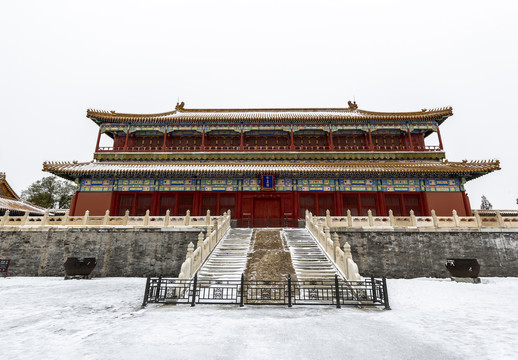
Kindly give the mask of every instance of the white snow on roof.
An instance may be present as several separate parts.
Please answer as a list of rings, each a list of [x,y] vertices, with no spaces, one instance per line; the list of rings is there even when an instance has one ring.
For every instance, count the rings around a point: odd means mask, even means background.
[[[0,209],[5,210],[25,212],[29,212],[33,214],[44,214],[45,209],[39,207],[30,203],[23,201],[19,201],[2,197],[0,197]]]
[[[227,172],[231,171],[254,172],[276,172],[280,171],[295,172],[313,171],[364,172],[385,172],[389,171],[398,172],[421,170],[432,171],[465,171],[472,172],[477,170],[481,171],[485,171],[493,164],[472,162],[468,163],[427,162],[411,163],[380,163],[376,162],[366,163],[357,163],[303,164],[289,163],[285,164],[253,163],[233,163],[226,164],[220,163],[216,164],[206,163],[179,164],[175,163],[127,163],[99,162],[90,162],[86,163],[65,163],[49,164],[49,171],[86,172],[117,172],[121,171],[130,172]]]
[[[340,119],[344,117],[361,117],[366,115],[359,112],[353,111],[335,110],[337,111],[285,111],[248,111],[208,112],[177,112],[168,116],[168,118],[189,119],[194,119],[203,118],[208,120],[231,119],[257,119],[280,120],[284,120],[288,119],[292,120],[301,119],[305,120],[326,118],[331,119]]]

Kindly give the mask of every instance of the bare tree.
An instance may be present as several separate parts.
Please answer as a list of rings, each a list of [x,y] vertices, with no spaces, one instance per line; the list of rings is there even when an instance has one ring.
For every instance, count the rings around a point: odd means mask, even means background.
[[[486,195],[482,195],[481,199],[481,203],[480,208],[482,210],[491,210],[493,206],[492,205],[489,201],[485,196]]]

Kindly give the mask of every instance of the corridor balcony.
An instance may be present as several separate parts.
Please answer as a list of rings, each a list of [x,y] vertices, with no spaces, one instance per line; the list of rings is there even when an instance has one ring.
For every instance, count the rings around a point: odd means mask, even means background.
[[[294,146],[292,149],[291,146],[262,146],[256,145],[252,146],[246,145],[242,148],[244,152],[266,151],[281,152],[297,151],[304,152],[320,152],[324,151],[345,152],[390,152],[403,151],[426,152],[439,152],[444,151],[438,146],[415,146],[411,148],[407,146],[373,146],[372,149],[368,146],[342,146],[336,145],[332,148],[329,146]],[[99,147],[95,152],[187,152],[241,152],[241,147],[234,145],[232,146],[203,146],[205,147],[197,146],[157,147],[104,147]]]

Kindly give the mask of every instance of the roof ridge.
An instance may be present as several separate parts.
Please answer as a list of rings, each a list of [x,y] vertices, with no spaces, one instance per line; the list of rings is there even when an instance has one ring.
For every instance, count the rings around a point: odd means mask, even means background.
[[[419,115],[437,113],[452,113],[452,106],[448,107],[444,107],[429,109],[421,109],[421,111],[399,112],[379,112],[367,110],[350,108],[200,108],[196,109],[180,108],[171,111],[159,113],[149,114],[120,113],[113,110],[109,111],[105,110],[87,109],[87,117],[91,117],[96,114],[107,115],[117,117],[123,117],[127,116],[148,118],[149,117],[158,117],[172,115],[179,113],[200,113],[204,112],[213,113],[221,113],[230,112],[228,113],[251,112],[336,112],[359,113],[375,115]]]

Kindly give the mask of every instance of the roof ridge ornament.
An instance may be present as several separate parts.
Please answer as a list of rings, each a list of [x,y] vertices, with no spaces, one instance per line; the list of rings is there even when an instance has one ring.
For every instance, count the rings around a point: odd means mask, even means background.
[[[358,108],[357,104],[355,100],[351,102],[349,99],[348,103],[349,109],[354,110],[358,109]]]
[[[175,109],[178,111],[183,110],[184,110],[185,103],[183,101],[180,103],[177,102]]]

